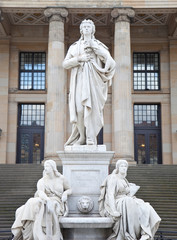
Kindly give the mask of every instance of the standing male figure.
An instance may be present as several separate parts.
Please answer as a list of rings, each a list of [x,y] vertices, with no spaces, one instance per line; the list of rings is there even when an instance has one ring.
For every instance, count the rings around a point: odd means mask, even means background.
[[[96,138],[99,132],[104,125],[103,118],[103,109],[107,98],[108,86],[111,86],[112,82],[112,78],[114,74],[115,70],[115,62],[112,58],[106,46],[94,37],[95,31],[95,27],[94,23],[90,20],[85,20],[81,22],[80,29],[81,37],[78,41],[71,45],[65,58],[63,62],[63,67],[66,69],[71,69],[70,89],[69,98],[70,122],[73,124],[71,135],[65,145],[93,145],[97,143]]]

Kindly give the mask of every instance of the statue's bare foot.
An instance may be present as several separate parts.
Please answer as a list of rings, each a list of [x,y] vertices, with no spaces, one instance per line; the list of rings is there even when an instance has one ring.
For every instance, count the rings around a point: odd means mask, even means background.
[[[93,140],[91,138],[87,138],[87,145],[94,145],[95,144]]]

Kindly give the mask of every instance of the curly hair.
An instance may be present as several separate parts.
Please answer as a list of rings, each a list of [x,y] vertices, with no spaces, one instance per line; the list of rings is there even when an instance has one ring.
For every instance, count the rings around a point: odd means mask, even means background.
[[[92,38],[94,38],[95,30],[96,32],[95,26],[93,21],[89,19],[87,21],[86,19],[82,21],[80,25],[80,32],[82,40],[83,38],[83,26],[86,22],[87,23],[91,24],[92,28]]]

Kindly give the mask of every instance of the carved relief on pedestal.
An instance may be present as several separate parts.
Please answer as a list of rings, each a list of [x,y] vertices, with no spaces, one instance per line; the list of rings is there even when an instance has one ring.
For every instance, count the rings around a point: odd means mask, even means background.
[[[82,196],[78,201],[77,206],[78,210],[82,213],[88,213],[92,210],[94,205],[93,201],[90,197],[86,196]]]

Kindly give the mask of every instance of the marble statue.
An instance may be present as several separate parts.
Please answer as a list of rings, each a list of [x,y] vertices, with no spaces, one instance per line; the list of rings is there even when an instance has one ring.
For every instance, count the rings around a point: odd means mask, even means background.
[[[104,125],[103,120],[103,109],[107,98],[108,86],[111,86],[113,77],[115,70],[115,62],[112,58],[106,46],[94,37],[95,31],[95,27],[94,23],[90,20],[85,20],[81,22],[80,29],[81,37],[78,41],[71,45],[63,62],[63,67],[66,69],[71,69],[70,89],[69,98],[70,121],[72,124],[72,131],[71,135],[65,145],[96,145],[96,138],[99,132]]]
[[[16,214],[15,221],[12,227],[12,232],[14,236],[13,240],[63,240],[63,238],[60,230],[59,219],[62,216],[67,216],[68,212],[67,202],[67,198],[72,192],[69,186],[67,181],[63,175],[59,173],[56,167],[56,163],[52,160],[47,160],[44,165],[43,177],[38,181],[37,186],[37,190],[33,198],[30,198],[25,204],[16,210]]]
[[[153,239],[154,236],[159,226],[161,219],[150,204],[142,200],[135,197],[135,195],[139,188],[137,185],[129,183],[126,178],[128,166],[128,162],[125,160],[118,160],[116,164],[116,169],[106,178],[101,187],[101,194],[99,200],[99,207],[100,215],[104,217],[108,217],[112,218],[114,222],[113,231],[112,235],[107,239],[112,240],[130,240],[141,239],[139,240]]]

